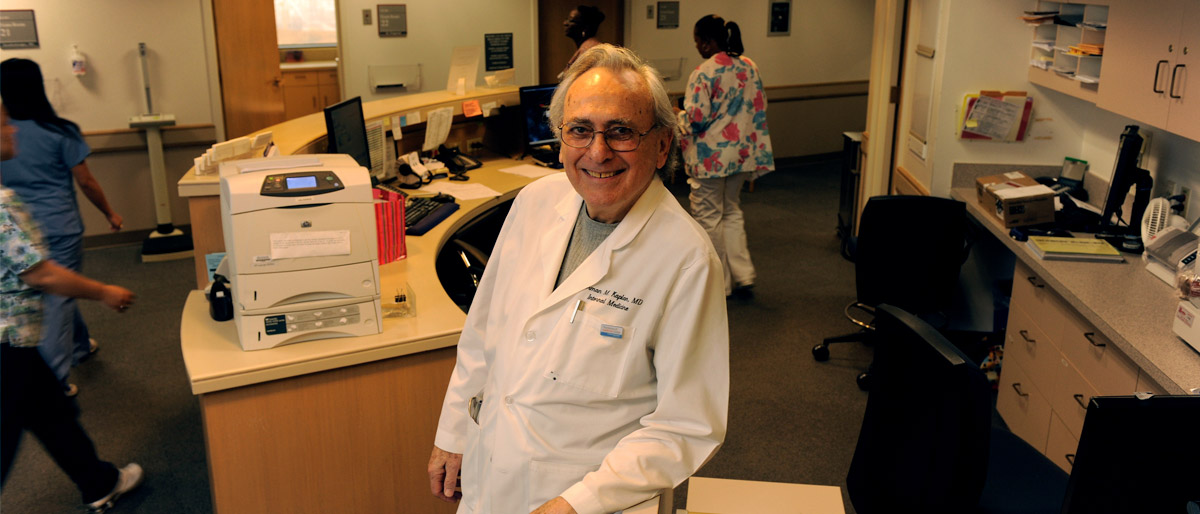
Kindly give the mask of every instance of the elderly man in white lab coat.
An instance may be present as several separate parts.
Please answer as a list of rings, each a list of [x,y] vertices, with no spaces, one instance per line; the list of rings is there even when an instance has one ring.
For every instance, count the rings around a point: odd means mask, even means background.
[[[448,388],[429,465],[431,491],[445,501],[459,501],[454,491],[461,468],[462,494],[458,513],[606,513],[622,511],[684,481],[715,453],[725,437],[728,399],[728,333],[722,268],[708,237],[666,189],[655,173],[667,166],[676,120],[660,79],[642,60],[628,50],[601,44],[583,54],[567,72],[552,101],[549,118],[560,134],[565,173],[546,177],[526,187],[516,199],[496,243],[459,341],[457,363]]]

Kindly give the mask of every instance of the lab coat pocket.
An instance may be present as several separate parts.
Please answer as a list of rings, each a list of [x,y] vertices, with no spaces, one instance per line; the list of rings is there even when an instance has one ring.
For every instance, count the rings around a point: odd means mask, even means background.
[[[586,474],[597,469],[599,466],[593,466],[569,463],[532,460],[530,466],[530,479],[527,485],[526,495],[528,510],[532,511],[546,502],[560,495],[573,485],[583,479]]]
[[[628,352],[634,336],[633,327],[607,323],[598,317],[580,311],[574,323],[560,324],[561,336],[554,339],[559,343],[551,354],[544,378],[563,384],[614,398],[619,396],[628,366]]]

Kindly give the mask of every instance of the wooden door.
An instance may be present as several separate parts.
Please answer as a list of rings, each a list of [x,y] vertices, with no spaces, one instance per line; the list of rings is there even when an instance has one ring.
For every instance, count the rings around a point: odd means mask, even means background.
[[[564,35],[563,24],[571,11],[581,4],[597,7],[605,16],[605,20],[599,25],[598,37],[602,42],[623,45],[624,9],[624,0],[539,0],[538,9],[539,84],[553,84],[558,82],[558,76],[577,49],[573,41]]]
[[[224,106],[226,137],[232,139],[284,121],[285,115],[273,2],[269,0],[213,0],[214,23]]]
[[[1183,29],[1178,43],[1177,58],[1172,70],[1168,89],[1170,107],[1167,128],[1172,132],[1200,142],[1200,33],[1194,27],[1200,27],[1200,2],[1185,2],[1181,18]]]
[[[1098,107],[1161,128],[1166,128],[1169,105],[1166,92],[1170,85],[1170,76],[1179,51],[1176,45],[1181,29],[1180,11],[1183,3],[1191,0],[1160,0],[1153,2],[1138,0],[1114,0],[1109,8],[1108,27],[1106,31],[1101,80],[1096,103]]]

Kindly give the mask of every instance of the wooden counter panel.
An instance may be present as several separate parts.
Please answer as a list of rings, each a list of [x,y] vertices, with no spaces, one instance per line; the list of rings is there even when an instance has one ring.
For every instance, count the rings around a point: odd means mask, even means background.
[[[456,505],[444,503],[430,495],[426,468],[446,387],[454,365],[456,348],[452,347],[381,361],[201,395],[214,504],[220,514],[262,512],[319,513],[365,513],[396,512],[453,513]]]

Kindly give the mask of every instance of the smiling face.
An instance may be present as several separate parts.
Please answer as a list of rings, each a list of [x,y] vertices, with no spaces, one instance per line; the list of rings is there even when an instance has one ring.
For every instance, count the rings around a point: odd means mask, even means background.
[[[562,144],[560,154],[568,179],[586,203],[588,215],[595,220],[606,223],[617,223],[626,215],[652,181],[657,169],[664,165],[668,156],[672,135],[661,127],[654,127],[654,106],[650,90],[642,78],[632,71],[615,72],[605,68],[594,68],[581,74],[568,89],[564,103],[563,122],[565,126],[583,126],[599,132],[616,127],[627,127],[640,134],[648,131],[635,151],[613,152],[602,135],[597,132],[588,148],[575,148]]]

